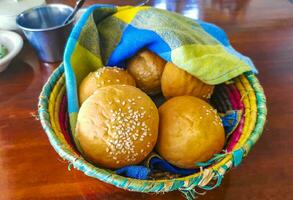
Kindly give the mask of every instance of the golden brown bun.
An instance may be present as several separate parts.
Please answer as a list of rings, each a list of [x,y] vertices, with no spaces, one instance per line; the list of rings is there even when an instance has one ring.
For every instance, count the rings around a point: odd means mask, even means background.
[[[162,76],[161,81],[161,86],[163,94],[166,98],[168,98],[178,96],[189,95],[197,97],[204,99],[206,99],[210,98],[210,97],[213,92],[214,87],[213,85],[209,85],[204,83],[195,77],[191,75],[185,71],[179,68],[175,65],[172,63],[167,63],[165,66]]]
[[[159,120],[158,110],[150,98],[143,92],[139,89],[135,87],[127,85],[111,85],[99,89],[83,103],[78,114],[75,139],[79,144],[85,157],[94,163],[102,167],[109,168],[119,168],[127,165],[138,164],[150,153],[155,145],[157,140]]]
[[[135,81],[130,74],[127,73],[127,71],[117,67],[102,67],[97,70],[97,71],[89,73],[89,75],[85,78],[84,78],[79,87],[79,100],[81,105],[89,96],[93,94],[96,89],[106,86],[116,84],[120,84],[131,85],[135,86]]]
[[[224,145],[225,137],[224,129],[220,118],[215,110],[206,102],[198,98],[191,96],[181,96],[172,98],[163,104],[159,109],[160,123],[158,141],[156,147],[157,150],[160,155],[169,162],[174,165],[181,168],[196,168],[195,162],[203,162],[208,160],[216,153],[220,152]]]
[[[150,95],[154,95],[160,93],[161,89],[161,77],[166,61],[150,51],[146,50],[144,50],[135,55],[132,59],[131,58],[127,64],[127,69],[128,71],[134,78],[138,87]]]

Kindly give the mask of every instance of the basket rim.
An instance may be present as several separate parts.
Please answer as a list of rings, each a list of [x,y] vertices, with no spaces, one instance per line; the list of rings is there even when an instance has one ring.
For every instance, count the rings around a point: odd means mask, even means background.
[[[67,151],[66,145],[60,144],[60,142],[51,126],[51,123],[48,110],[48,100],[55,84],[61,77],[64,72],[63,63],[60,66],[56,68],[44,85],[39,98],[38,108],[41,124],[47,135],[51,144],[57,153],[64,159],[68,160],[76,168],[82,171],[87,175],[101,180],[105,182],[127,190],[143,192],[154,192],[169,191],[187,188],[188,190],[192,186],[199,186],[197,185],[204,177],[204,171],[199,172],[197,178],[194,174],[178,178],[157,180],[142,180],[121,176],[102,168],[97,167],[87,161],[82,157],[77,154],[75,155]],[[212,167],[212,173],[214,173],[210,180],[215,176],[221,179],[228,169],[232,168],[233,162],[233,158],[232,154],[235,152],[240,151],[246,156],[252,147],[261,135],[264,126],[267,113],[266,102],[264,92],[258,80],[254,74],[250,72],[244,74],[250,83],[256,95],[257,113],[255,126],[247,141],[238,149],[234,150],[225,157],[231,156],[229,159],[218,168],[223,170],[220,174],[216,171],[215,173]],[[170,187],[166,189],[164,184],[168,184]],[[250,140],[252,136],[255,139]],[[186,187],[186,181],[188,182]],[[203,189],[209,189],[208,187]]]

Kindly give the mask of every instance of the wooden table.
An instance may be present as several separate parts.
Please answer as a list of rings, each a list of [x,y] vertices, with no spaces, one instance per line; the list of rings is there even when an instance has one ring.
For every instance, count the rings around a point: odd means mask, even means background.
[[[239,167],[226,175],[221,186],[215,190],[208,193],[200,199],[226,199],[233,200],[262,199],[285,200],[293,199],[293,125],[293,8],[293,4],[286,0],[201,0],[155,0],[148,4],[178,12],[193,18],[199,18],[217,24],[226,30],[232,43],[236,49],[252,58],[260,71],[259,78],[266,92],[269,112],[268,121],[262,137],[250,154]],[[52,148],[39,122],[32,116],[36,115],[38,96],[42,86],[54,69],[59,64],[46,64],[39,62],[35,54],[30,47],[26,44],[20,55],[14,60],[6,71],[0,74],[0,199],[16,200],[21,199],[61,199],[86,200],[97,199],[101,200],[150,199],[183,199],[179,192],[174,192],[162,195],[151,195],[128,192],[86,176],[77,170],[67,171],[68,163],[62,160]],[[110,1],[102,0],[98,3],[118,3],[123,1],[114,0]],[[134,5],[136,1],[129,0],[119,4],[129,4]],[[60,1],[73,5],[75,1]],[[87,1],[88,6],[96,1]]]

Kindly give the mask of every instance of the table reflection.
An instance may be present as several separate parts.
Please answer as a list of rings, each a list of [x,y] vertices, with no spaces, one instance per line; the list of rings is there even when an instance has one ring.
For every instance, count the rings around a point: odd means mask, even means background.
[[[151,1],[150,4],[151,5],[157,8],[163,9],[176,12],[183,14],[183,15],[194,19],[198,19],[199,17],[198,1],[197,0],[193,0],[189,1],[188,0],[188,4],[186,4],[187,1],[167,0],[153,0],[155,1]]]
[[[186,16],[191,18],[196,19],[202,18],[206,13],[220,13],[224,14],[227,18],[235,18],[243,16],[245,14],[249,4],[251,0],[200,0],[202,1],[196,0],[153,0],[147,4],[158,8],[168,10],[180,13]]]

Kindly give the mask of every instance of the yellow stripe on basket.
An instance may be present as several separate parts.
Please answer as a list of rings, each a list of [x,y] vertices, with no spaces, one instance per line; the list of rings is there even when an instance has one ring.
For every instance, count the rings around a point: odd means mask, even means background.
[[[256,101],[254,91],[248,81],[244,75],[242,75],[235,79],[235,85],[238,90],[239,90],[245,109],[244,113],[245,117],[244,125],[243,128],[242,133],[239,140],[233,149],[233,150],[237,150],[239,148],[243,146],[246,141],[252,133],[256,120],[256,112],[251,113],[251,108],[256,108]],[[212,165],[212,169],[219,171],[223,165],[231,166],[231,164],[232,154],[228,154],[223,160],[213,166]]]
[[[60,106],[55,106],[54,113],[54,119],[58,119],[56,120],[58,121],[52,120],[55,121],[56,127],[60,132],[62,132],[61,129],[59,122],[59,113],[60,107],[62,100],[63,95],[64,97],[65,87],[62,87],[61,86],[60,91],[56,98],[56,104]]]
[[[123,7],[118,7],[118,10],[113,16],[128,24],[130,24],[133,19],[134,19],[136,15],[139,11],[148,9],[150,7],[145,6],[135,7],[125,6],[121,6]]]
[[[245,96],[249,98],[243,98],[243,102],[245,106],[245,118],[247,118],[249,122],[250,123],[245,124],[244,129],[243,127],[243,132],[238,142],[233,149],[234,150],[235,150],[243,146],[252,133],[253,130],[256,122],[257,112],[256,97],[253,89],[248,81],[244,76],[240,76],[237,82],[238,82],[242,83],[238,85],[240,86],[240,92],[241,96]],[[237,85],[239,84],[237,83],[235,84]]]
[[[166,183],[165,181],[165,186],[166,190],[171,190],[172,186],[173,186],[173,182],[167,181]],[[184,181],[189,183],[189,180],[186,180]],[[185,186],[185,183],[184,184]]]
[[[61,131],[59,123],[59,117],[58,115],[59,111],[59,107],[61,103],[62,97],[65,91],[65,87],[64,82],[65,79],[63,74],[62,76],[57,82],[52,91],[49,99],[49,103],[48,107],[50,115],[50,120],[52,128],[56,135],[62,143],[67,143]]]
[[[248,135],[250,134],[248,130],[248,129],[250,122],[250,102],[248,94],[248,90],[247,92],[246,89],[243,85],[239,77],[238,77],[235,82],[237,88],[240,93],[242,101],[244,105],[245,109],[244,111],[245,121],[242,131],[242,133],[239,139],[234,147],[232,151],[238,148],[239,148],[240,142],[242,138],[243,141],[243,137],[244,135]]]
[[[50,119],[51,127],[55,135],[58,139],[58,143],[62,144],[63,147],[65,152],[70,154],[74,157],[79,157],[79,156],[68,143],[64,137],[64,136],[60,128],[59,121],[59,115],[58,115],[62,98],[65,92],[65,81],[64,74],[63,74],[54,86],[50,95],[49,101],[48,108],[50,115]]]

